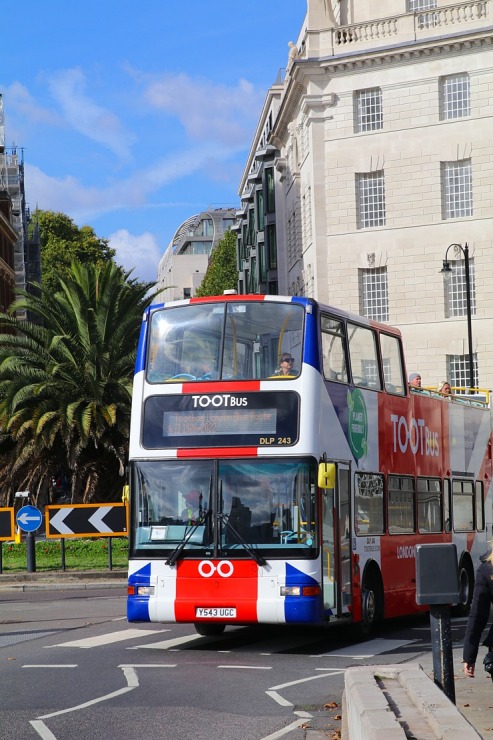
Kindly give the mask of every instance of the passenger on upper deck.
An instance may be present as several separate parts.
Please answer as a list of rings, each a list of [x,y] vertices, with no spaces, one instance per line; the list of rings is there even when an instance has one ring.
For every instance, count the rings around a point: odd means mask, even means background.
[[[421,376],[418,372],[414,372],[409,375],[408,383],[409,381],[409,387],[414,390],[421,390]]]
[[[281,356],[279,365],[280,365],[279,369],[273,374],[276,376],[289,376],[293,377],[299,375],[299,371],[293,367],[294,359],[289,353],[283,353]]]
[[[450,383],[446,380],[438,382],[440,383],[437,386],[436,390],[444,400],[452,400],[453,396],[451,389]]]

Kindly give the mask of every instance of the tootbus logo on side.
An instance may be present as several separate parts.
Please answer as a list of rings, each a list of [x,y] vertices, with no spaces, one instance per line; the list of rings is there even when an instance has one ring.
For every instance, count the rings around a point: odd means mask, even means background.
[[[217,408],[221,408],[244,407],[248,405],[248,399],[245,397],[240,397],[229,394],[218,394],[213,396],[197,395],[193,395],[192,398],[193,408],[205,408],[210,407]]]
[[[424,419],[418,418],[419,419],[411,418],[409,424],[405,417],[391,414],[391,420],[393,428],[393,448],[395,453],[398,447],[402,453],[406,453],[409,447],[413,455],[419,454],[426,456],[439,456],[439,446],[438,433],[431,430],[427,427]]]

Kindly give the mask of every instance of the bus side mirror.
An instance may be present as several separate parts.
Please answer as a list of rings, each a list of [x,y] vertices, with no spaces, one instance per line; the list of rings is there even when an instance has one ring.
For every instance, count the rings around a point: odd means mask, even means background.
[[[318,471],[318,486],[323,489],[331,489],[335,488],[336,468],[335,463],[329,463],[323,462],[319,464]]]

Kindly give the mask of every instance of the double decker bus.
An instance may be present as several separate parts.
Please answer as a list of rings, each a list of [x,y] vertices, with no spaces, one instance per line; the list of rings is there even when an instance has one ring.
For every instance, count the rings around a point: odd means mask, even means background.
[[[325,624],[346,619],[367,632],[379,620],[424,610],[415,600],[415,545],[422,543],[456,543],[462,606],[470,604],[476,565],[491,533],[492,430],[489,403],[457,397],[451,402],[427,392],[409,392],[400,331],[306,298],[237,294],[184,300],[149,307],[144,316],[134,379],[129,456],[130,515],[130,549],[127,612],[129,622],[193,623],[199,634],[220,634],[226,625],[271,624]],[[277,374],[280,359],[287,354],[294,360],[286,374]]]

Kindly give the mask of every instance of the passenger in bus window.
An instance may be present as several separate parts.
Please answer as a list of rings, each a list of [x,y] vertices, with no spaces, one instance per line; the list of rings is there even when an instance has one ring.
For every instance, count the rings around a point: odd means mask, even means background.
[[[491,605],[493,601],[493,549],[490,542],[490,551],[480,558],[481,564],[477,570],[472,602],[464,639],[463,654],[464,674],[469,677],[474,677],[475,671],[475,665],[482,633],[488,621]],[[493,669],[493,624],[482,644],[490,649],[484,659],[485,670],[490,674]]]
[[[448,400],[448,401],[452,400],[453,395],[451,389],[450,383],[445,380],[438,383],[436,390],[444,400]]]
[[[283,353],[280,358],[279,369],[273,374],[276,376],[295,376],[299,375],[299,371],[294,368],[294,359],[290,353]]]
[[[186,506],[181,515],[182,520],[190,525],[200,523],[203,519],[203,514],[202,501],[203,497],[201,492],[197,490],[190,490],[185,496]]]

